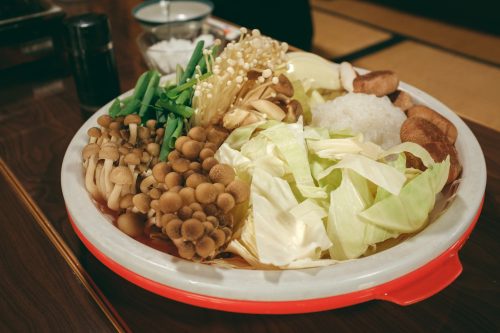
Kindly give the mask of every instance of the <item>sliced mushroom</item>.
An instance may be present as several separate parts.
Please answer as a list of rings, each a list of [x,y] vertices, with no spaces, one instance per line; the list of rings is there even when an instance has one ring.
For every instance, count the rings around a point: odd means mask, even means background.
[[[275,104],[269,101],[265,100],[257,100],[252,102],[251,101],[251,105],[258,111],[264,114],[265,114],[271,119],[280,121],[284,119],[286,115],[284,111],[279,107]]]
[[[283,74],[280,74],[278,78],[278,82],[277,84],[273,84],[272,87],[276,93],[282,94],[288,97],[292,97],[294,93],[294,89],[292,84],[288,78]]]

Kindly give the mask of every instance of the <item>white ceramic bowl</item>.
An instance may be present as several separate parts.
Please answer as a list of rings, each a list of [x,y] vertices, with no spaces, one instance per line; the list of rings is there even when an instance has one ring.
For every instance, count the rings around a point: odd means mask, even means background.
[[[190,262],[169,255],[142,244],[119,231],[99,210],[92,202],[85,188],[81,158],[81,152],[87,141],[87,129],[95,124],[98,116],[107,112],[110,102],[88,120],[75,135],[68,148],[62,165],[61,184],[69,216],[77,233],[94,255],[113,270],[127,279],[149,290],[170,298],[196,305],[230,311],[261,313],[296,313],[323,310],[357,303],[373,299],[386,299],[401,304],[409,304],[430,296],[451,283],[462,272],[457,252],[471,231],[480,211],[486,182],[486,170],[484,158],[480,147],[472,132],[460,118],[442,103],[425,93],[402,82],[399,88],[410,93],[417,103],[426,105],[440,113],[455,124],[459,133],[456,145],[463,167],[462,180],[458,188],[456,197],[447,211],[417,235],[385,251],[360,259],[326,267],[306,269],[278,271],[243,270],[223,268]]]

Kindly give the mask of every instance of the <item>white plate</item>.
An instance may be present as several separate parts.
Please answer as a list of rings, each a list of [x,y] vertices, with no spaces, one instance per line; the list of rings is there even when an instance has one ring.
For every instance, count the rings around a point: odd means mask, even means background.
[[[440,113],[456,125],[458,132],[456,147],[463,166],[462,179],[457,191],[457,196],[447,211],[435,221],[417,235],[389,249],[365,258],[326,267],[283,271],[237,270],[195,263],[171,256],[147,246],[129,237],[114,227],[92,202],[85,188],[81,158],[81,152],[88,140],[86,132],[89,127],[95,126],[97,117],[106,113],[111,103],[103,107],[85,123],[75,135],[68,148],[63,162],[61,177],[62,190],[68,211],[77,229],[100,253],[124,268],[155,283],[190,293],[241,301],[301,301],[347,294],[377,286],[398,278],[423,266],[443,253],[459,240],[471,224],[480,206],[485,189],[486,177],[485,161],[480,147],[472,132],[460,118],[442,103],[425,93],[405,83],[401,83],[399,88],[410,93],[416,103],[426,105]],[[130,91],[120,97],[128,96]]]

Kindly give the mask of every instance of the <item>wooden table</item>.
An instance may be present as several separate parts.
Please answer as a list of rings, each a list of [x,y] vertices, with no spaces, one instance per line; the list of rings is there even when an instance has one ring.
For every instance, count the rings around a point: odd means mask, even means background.
[[[0,139],[0,183],[1,225],[3,232],[0,236],[0,331],[111,331],[115,329],[120,331],[223,332],[314,332],[318,331],[353,332],[382,331],[467,331],[492,332],[500,330],[499,245],[500,163],[499,132],[468,121],[482,146],[488,163],[488,181],[484,207],[476,228],[460,253],[464,271],[452,285],[431,298],[406,308],[384,301],[374,301],[342,309],[303,315],[275,316],[232,314],[193,307],[154,295],[122,279],[100,263],[85,249],[71,228],[67,218],[60,185],[60,168],[64,152],[71,138],[85,120],[80,112],[74,85],[70,76],[47,65],[39,67],[35,76],[31,65],[0,73],[0,121],[2,132]],[[65,4],[67,12],[74,14],[88,10],[105,12],[110,16],[122,90],[129,90],[145,67],[135,43],[140,27],[130,18],[130,9],[136,1],[117,1]]]

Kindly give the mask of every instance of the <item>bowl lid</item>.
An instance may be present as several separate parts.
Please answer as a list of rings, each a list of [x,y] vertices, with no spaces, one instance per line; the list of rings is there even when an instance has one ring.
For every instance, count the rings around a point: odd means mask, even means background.
[[[142,3],[133,8],[132,13],[135,19],[144,24],[152,25],[184,22],[202,19],[210,14],[214,7],[212,2],[207,0],[172,1],[160,0],[150,0]]]

